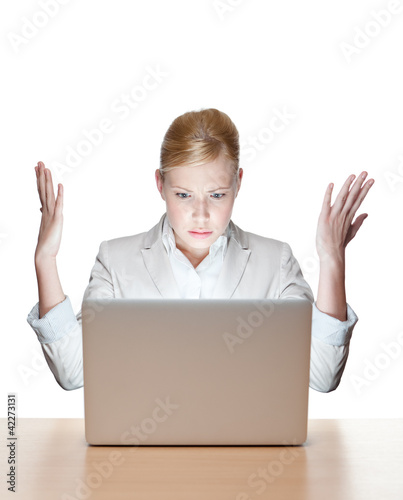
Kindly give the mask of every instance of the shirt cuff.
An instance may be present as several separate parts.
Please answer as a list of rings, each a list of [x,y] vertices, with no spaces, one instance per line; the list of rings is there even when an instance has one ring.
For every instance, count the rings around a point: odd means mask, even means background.
[[[336,346],[341,346],[346,344],[350,341],[354,327],[358,320],[357,316],[347,302],[347,318],[344,322],[321,311],[317,308],[316,303],[313,303],[312,318],[312,336],[324,342],[324,343]]]
[[[58,340],[70,332],[77,323],[77,319],[74,313],[69,297],[66,294],[66,298],[47,312],[43,317],[39,319],[39,302],[37,302],[27,316],[27,321],[35,332],[40,343],[50,343]]]

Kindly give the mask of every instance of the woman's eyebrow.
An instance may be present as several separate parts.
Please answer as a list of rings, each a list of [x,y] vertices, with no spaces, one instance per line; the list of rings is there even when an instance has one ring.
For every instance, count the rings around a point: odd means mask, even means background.
[[[231,189],[231,186],[227,187],[218,187],[214,189],[207,191],[208,192],[214,192],[220,190],[227,190]],[[172,186],[172,189],[181,189],[186,191],[189,192],[192,190],[184,187],[176,186]]]

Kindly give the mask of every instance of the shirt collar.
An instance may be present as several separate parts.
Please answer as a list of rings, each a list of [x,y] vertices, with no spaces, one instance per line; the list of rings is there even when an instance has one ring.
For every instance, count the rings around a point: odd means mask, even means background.
[[[228,224],[225,230],[210,247],[209,250],[210,261],[220,252],[223,261],[226,251],[230,234],[230,229]],[[176,247],[175,239],[172,227],[170,223],[167,214],[163,224],[162,235],[162,239],[169,256],[170,252],[174,253],[177,248]]]

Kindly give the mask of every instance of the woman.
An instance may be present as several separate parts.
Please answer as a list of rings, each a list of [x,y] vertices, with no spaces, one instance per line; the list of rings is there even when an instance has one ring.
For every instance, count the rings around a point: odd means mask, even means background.
[[[83,298],[270,298],[306,298],[314,302],[312,293],[288,244],[244,231],[230,220],[235,199],[241,186],[243,171],[239,166],[239,139],[237,129],[228,116],[215,108],[182,114],[172,122],[162,142],[160,168],[155,171],[156,184],[162,198],[166,203],[166,211],[156,225],[147,232],[102,242]],[[356,212],[374,181],[364,182],[366,175],[364,171],[352,185],[354,175],[347,179],[335,201],[331,207],[332,183],[327,187],[318,223],[316,243],[320,262],[320,274],[317,300],[313,303],[310,387],[322,392],[332,391],[338,386],[346,363],[351,335],[358,318],[346,302],[345,287],[345,247],[358,231],[367,214],[362,214],[351,224]],[[82,360],[81,311],[75,316],[68,297],[64,294],[58,276],[56,262],[62,231],[63,185],[59,184],[56,202],[50,171],[40,161],[35,168],[42,215],[35,260],[38,283],[39,300],[26,319],[37,335],[50,368],[59,384],[67,391],[83,386]]]

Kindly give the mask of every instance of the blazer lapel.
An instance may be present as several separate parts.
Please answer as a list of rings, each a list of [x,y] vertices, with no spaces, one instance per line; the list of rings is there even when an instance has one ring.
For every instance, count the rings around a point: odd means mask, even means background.
[[[158,224],[151,229],[147,234],[144,248],[141,249],[145,265],[156,287],[164,298],[180,298],[181,296],[175,279],[172,270],[168,255],[164,246],[162,239],[162,228],[164,219],[166,214],[164,213]]]
[[[248,247],[247,237],[243,231],[238,228],[230,219],[230,238],[223,264],[212,298],[230,298],[235,291],[245,270],[251,251]]]

